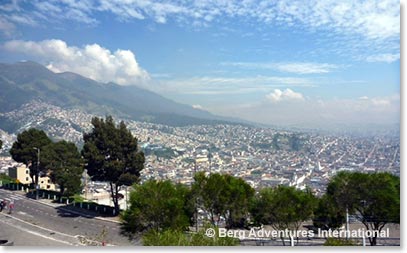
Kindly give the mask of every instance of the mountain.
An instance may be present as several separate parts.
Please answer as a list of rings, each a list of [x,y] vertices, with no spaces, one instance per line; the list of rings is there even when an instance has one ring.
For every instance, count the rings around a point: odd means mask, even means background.
[[[66,109],[79,109],[85,112],[98,115],[110,114],[119,118],[144,121],[175,126],[179,126],[195,124],[232,123],[237,120],[217,116],[203,110],[196,109],[191,106],[175,102],[151,91],[134,86],[121,86],[114,83],[101,83],[71,72],[55,73],[35,62],[26,61],[13,64],[0,64],[0,113],[12,111],[31,101],[40,101]]]

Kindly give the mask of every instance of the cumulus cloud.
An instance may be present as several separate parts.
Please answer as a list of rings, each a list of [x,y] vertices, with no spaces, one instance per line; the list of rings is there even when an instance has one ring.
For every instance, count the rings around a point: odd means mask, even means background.
[[[64,72],[68,71],[80,74],[86,77],[102,82],[114,82],[123,85],[144,85],[150,78],[148,73],[140,67],[132,51],[119,49],[113,52],[108,49],[104,48],[97,44],[92,44],[81,47],[69,46],[63,40],[46,40],[37,42],[31,41],[12,40],[7,42],[3,45],[3,49],[13,52],[20,53],[37,58],[41,62],[45,62],[50,70],[57,72]]]
[[[266,95],[266,98],[272,102],[275,103],[283,101],[293,101],[304,100],[303,94],[296,92],[288,88],[284,90],[276,89],[272,92]]]
[[[333,38],[337,36],[336,45],[329,43],[331,47],[320,50],[331,50],[340,55],[344,54],[371,62],[392,62],[400,58],[396,56],[400,50],[400,2],[392,0],[362,0],[348,1],[326,0],[284,0],[268,1],[214,0],[208,1],[196,0],[192,1],[176,0],[78,0],[22,1],[15,0],[0,4],[0,32],[7,37],[14,37],[18,34],[20,26],[52,25],[54,27],[62,27],[69,21],[90,26],[96,26],[102,23],[99,19],[100,15],[109,15],[120,22],[127,22],[135,20],[144,20],[161,24],[172,22],[184,26],[206,27],[220,24],[228,30],[229,19],[239,18],[252,25],[266,30],[270,26],[290,27],[313,32],[319,30]],[[294,65],[281,65],[279,70],[288,72],[305,74],[314,73],[326,73],[333,70],[332,66]],[[369,53],[377,56],[366,56],[365,47],[369,47]]]

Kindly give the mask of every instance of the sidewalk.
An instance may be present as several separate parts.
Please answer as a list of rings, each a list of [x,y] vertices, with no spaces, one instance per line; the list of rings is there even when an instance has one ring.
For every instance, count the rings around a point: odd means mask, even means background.
[[[71,204],[57,203],[50,199],[41,199],[36,200],[29,197],[27,197],[27,200],[32,201],[58,209],[75,214],[89,218],[92,218],[105,221],[117,223],[120,223],[120,219],[119,216],[104,216],[99,213],[88,210],[83,208],[77,207],[75,207]],[[2,188],[3,190],[7,191],[23,196],[27,196],[25,192],[21,191],[12,191]]]
[[[66,205],[67,204],[56,203],[52,201],[54,200],[44,199],[40,199],[38,200],[34,200],[32,201],[37,201],[39,203],[64,210],[65,211],[89,218],[92,218],[106,221],[111,222],[120,223],[120,218],[117,216],[113,217],[109,217],[103,216],[99,213],[88,210],[83,208],[78,207],[74,207],[72,204]]]

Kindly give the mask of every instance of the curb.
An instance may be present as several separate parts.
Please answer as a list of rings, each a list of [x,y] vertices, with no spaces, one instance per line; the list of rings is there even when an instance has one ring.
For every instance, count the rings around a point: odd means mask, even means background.
[[[35,200],[28,198],[27,199],[27,200],[32,201],[36,203],[42,204],[47,206],[55,208],[58,207],[67,212],[73,213],[76,214],[81,215],[87,218],[92,218],[109,222],[120,224],[120,222],[118,221],[108,219],[101,217],[89,215],[81,212],[67,209],[64,204],[60,205],[56,205],[47,203],[40,200]],[[19,193],[21,192],[16,191],[15,193],[23,196],[24,194]],[[3,188],[2,190],[7,191],[9,190]]]
[[[64,211],[76,214],[83,216],[87,218],[92,218],[105,221],[121,224],[119,223],[121,222],[117,221],[108,219],[101,217],[89,215],[85,213],[83,213],[79,211],[71,210],[66,208],[66,205],[61,205],[59,206],[47,203],[40,200],[39,201],[31,200],[34,201],[37,203],[38,203],[52,207],[58,207]]]

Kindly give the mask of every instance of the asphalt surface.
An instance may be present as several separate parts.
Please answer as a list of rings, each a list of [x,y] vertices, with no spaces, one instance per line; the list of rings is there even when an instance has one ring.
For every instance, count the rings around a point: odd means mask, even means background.
[[[100,245],[102,241],[108,245],[125,246],[135,245],[125,237],[120,234],[120,224],[113,222],[83,216],[68,211],[61,205],[54,205],[50,206],[27,197],[16,192],[0,189],[0,199],[9,199],[14,201],[14,209],[12,214],[8,214],[7,209],[0,213],[0,239],[2,239],[14,241],[14,245],[35,246],[61,246]]]

